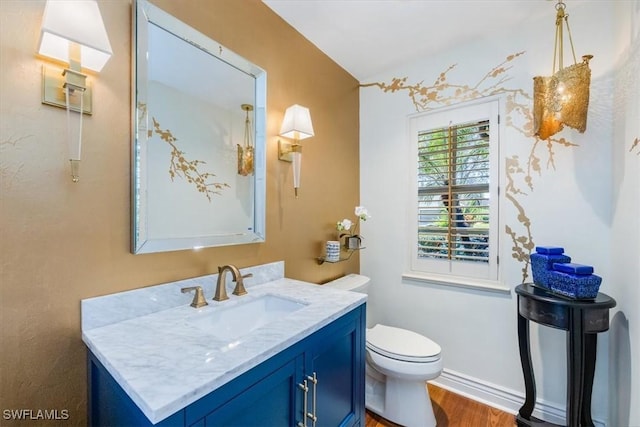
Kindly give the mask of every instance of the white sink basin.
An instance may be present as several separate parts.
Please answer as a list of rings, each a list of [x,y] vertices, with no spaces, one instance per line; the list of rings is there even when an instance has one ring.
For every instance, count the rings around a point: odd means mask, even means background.
[[[236,304],[228,306],[208,307],[199,311],[194,318],[187,320],[191,325],[224,340],[233,340],[269,323],[279,319],[306,306],[305,303],[270,294],[262,296],[245,301],[241,301]]]

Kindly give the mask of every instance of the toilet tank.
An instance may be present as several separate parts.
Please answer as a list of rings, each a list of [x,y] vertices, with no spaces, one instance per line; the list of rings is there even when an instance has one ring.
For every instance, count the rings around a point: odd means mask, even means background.
[[[370,278],[366,276],[358,274],[350,274],[326,283],[322,286],[328,286],[333,288],[338,289],[357,292],[362,293],[367,293],[370,282]]]

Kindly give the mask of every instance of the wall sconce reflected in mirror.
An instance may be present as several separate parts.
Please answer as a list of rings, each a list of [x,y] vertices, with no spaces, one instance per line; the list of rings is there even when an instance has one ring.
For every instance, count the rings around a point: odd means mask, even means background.
[[[79,164],[81,159],[82,125],[83,114],[92,114],[92,101],[90,88],[86,82],[86,75],[82,73],[82,67],[99,73],[110,57],[112,52],[107,33],[96,0],[47,0],[44,11],[38,54],[70,65],[60,73],[43,66],[42,103],[67,109],[67,128],[72,176],[73,183],[79,181]],[[71,121],[71,111],[78,113],[77,135],[73,136]]]
[[[238,165],[237,170],[239,175],[245,176],[253,174],[254,170],[254,147],[252,142],[253,128],[249,116],[249,112],[253,110],[253,106],[249,104],[242,104],[241,107],[246,113],[244,132],[244,138],[243,145],[237,144],[238,156]]]
[[[583,55],[581,63],[577,63],[568,21],[568,16],[565,12],[566,5],[559,0],[556,6],[556,25],[553,64],[553,73],[551,77],[534,76],[534,134],[544,141],[564,128],[565,124],[583,133],[586,129],[589,98],[589,91],[591,72],[589,68],[589,61],[594,57],[590,55]],[[566,25],[574,61],[574,65],[563,68],[563,20]]]
[[[287,108],[280,131],[280,136],[287,138],[293,139],[293,144],[279,140],[278,143],[278,151],[279,159],[285,161],[292,162],[295,198],[298,198],[298,190],[300,186],[301,158],[302,158],[302,147],[299,143],[300,140],[314,136],[314,132],[309,109],[299,105],[295,104]]]

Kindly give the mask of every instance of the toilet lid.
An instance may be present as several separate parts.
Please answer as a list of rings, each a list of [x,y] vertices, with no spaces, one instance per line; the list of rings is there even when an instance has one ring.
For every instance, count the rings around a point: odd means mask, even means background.
[[[378,324],[372,328],[367,330],[366,336],[367,346],[368,349],[384,356],[403,361],[418,362],[430,362],[440,359],[441,347],[431,340],[417,333],[403,329]]]

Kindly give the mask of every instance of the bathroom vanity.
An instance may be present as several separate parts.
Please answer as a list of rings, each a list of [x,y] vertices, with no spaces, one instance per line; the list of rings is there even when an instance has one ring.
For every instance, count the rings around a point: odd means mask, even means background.
[[[359,426],[364,421],[365,295],[333,289],[277,276],[284,267],[277,263],[242,270],[255,276],[244,282],[249,294],[219,303],[211,300],[215,275],[141,289],[82,301],[83,339],[88,347],[89,425],[226,426]],[[192,296],[180,292],[181,287],[203,285],[209,306],[197,309],[189,306]]]

